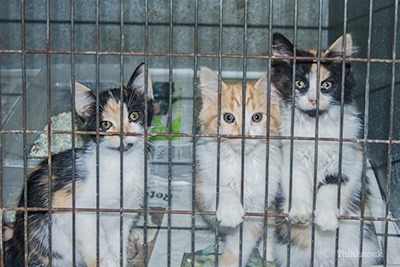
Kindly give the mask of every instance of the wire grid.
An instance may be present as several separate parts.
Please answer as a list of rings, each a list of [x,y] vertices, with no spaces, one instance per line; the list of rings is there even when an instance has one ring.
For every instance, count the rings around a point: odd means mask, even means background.
[[[22,84],[23,130],[1,130],[1,134],[23,134],[23,153],[25,202],[23,207],[14,208],[1,206],[2,213],[6,211],[23,211],[25,220],[25,236],[27,240],[27,215],[29,211],[47,211],[49,215],[49,244],[51,244],[51,216],[52,212],[67,211],[72,212],[73,220],[73,240],[76,240],[75,223],[75,215],[77,211],[95,212],[97,216],[96,224],[97,264],[99,266],[99,224],[100,212],[120,212],[120,239],[123,235],[122,225],[124,213],[144,213],[144,242],[147,243],[147,213],[159,213],[168,215],[168,246],[166,258],[166,266],[171,266],[171,214],[191,214],[191,252],[192,266],[194,266],[195,240],[196,234],[195,215],[216,215],[211,211],[195,211],[196,175],[196,143],[198,137],[210,137],[218,139],[217,186],[220,182],[220,138],[242,138],[241,204],[243,203],[244,177],[244,139],[266,139],[267,153],[266,177],[268,177],[269,143],[271,139],[290,140],[292,155],[294,140],[315,140],[314,191],[316,191],[318,141],[338,141],[340,145],[339,160],[339,182],[337,202],[340,209],[340,182],[343,141],[364,144],[363,165],[364,167],[362,189],[365,184],[368,144],[387,144],[389,160],[387,170],[385,217],[364,217],[364,189],[362,199],[362,216],[341,216],[339,220],[357,220],[361,221],[360,232],[360,251],[362,251],[363,227],[364,221],[385,221],[384,263],[386,267],[389,222],[400,222],[400,218],[396,219],[389,216],[389,203],[392,174],[392,145],[400,144],[400,140],[393,140],[393,123],[395,83],[395,67],[400,61],[396,56],[398,1],[395,1],[392,59],[370,58],[371,46],[372,10],[373,0],[369,1],[368,39],[367,58],[350,58],[342,60],[342,73],[345,73],[345,62],[365,62],[367,67],[365,95],[364,131],[362,139],[343,139],[344,75],[342,75],[341,106],[341,129],[339,138],[319,138],[318,133],[318,112],[316,118],[315,138],[294,136],[293,116],[294,106],[292,106],[292,136],[270,136],[269,122],[267,125],[267,135],[245,137],[245,122],[241,136],[221,134],[221,102],[222,58],[243,58],[243,100],[246,100],[246,84],[247,58],[268,59],[268,65],[270,70],[272,57],[272,49],[270,45],[268,55],[247,55],[248,35],[248,0],[244,0],[244,21],[243,54],[223,54],[223,0],[219,0],[219,54],[199,54],[198,30],[199,8],[199,0],[194,0],[194,44],[193,53],[173,53],[173,46],[173,0],[169,1],[169,53],[148,52],[148,17],[148,0],[144,1],[145,48],[143,52],[126,52],[124,44],[124,2],[120,1],[120,52],[100,51],[100,0],[96,0],[96,51],[75,51],[75,2],[71,0],[71,51],[50,50],[50,0],[46,1],[46,50],[27,50],[25,38],[25,0],[21,0],[22,7],[21,22],[21,49],[16,50],[2,49],[0,44],[0,61],[2,54],[20,54],[22,59]],[[99,132],[99,119],[96,132],[76,131],[73,122],[71,131],[51,130],[51,90],[50,83],[51,71],[50,56],[56,54],[71,55],[71,71],[72,95],[75,91],[75,55],[96,55],[96,98],[98,102],[99,75],[100,55],[113,55],[120,56],[120,85],[124,86],[124,56],[144,56],[145,68],[145,87],[147,92],[147,74],[149,57],[169,57],[169,115],[171,120],[172,109],[173,59],[179,57],[193,58],[193,110],[192,133],[172,133],[171,124],[167,133],[148,133],[146,129],[144,134],[129,133],[123,132],[122,125],[119,134],[122,140],[122,135],[144,135],[144,161],[147,165],[146,145],[150,136],[168,136],[168,194],[171,195],[172,168],[172,137],[191,137],[193,142],[192,183],[192,210],[171,210],[171,198],[168,199],[168,210],[148,210],[147,194],[148,182],[147,168],[144,168],[144,190],[143,209],[125,209],[121,198],[120,209],[107,209],[99,208],[99,193],[97,196],[95,209],[83,208],[75,208],[75,178],[72,186],[73,208],[53,208],[50,197],[48,208],[28,208],[27,199],[27,135],[47,133],[48,139],[49,172],[51,176],[51,134],[72,134],[72,146],[74,151],[76,135],[95,134],[98,142],[100,135],[114,135],[107,133]],[[370,92],[369,84],[371,63],[387,63],[392,65],[389,139],[368,139],[369,98]],[[198,61],[200,57],[218,59],[218,134],[201,134],[196,131],[196,106]],[[48,86],[47,119],[48,131],[27,130],[26,61],[26,54],[45,54],[46,58]],[[322,0],[319,0],[318,40],[318,57],[297,57],[295,53],[293,57],[280,57],[293,60],[293,66],[300,60],[316,60],[319,64],[330,59],[321,59]],[[298,8],[298,0],[295,0],[293,12],[293,36],[294,52],[297,48]],[[265,222],[271,217],[288,217],[287,214],[268,213],[265,206],[265,213],[245,213],[245,216],[253,216],[264,217]],[[269,43],[272,43],[273,0],[269,0]],[[215,265],[218,266],[219,229],[217,224],[215,232]],[[347,25],[348,1],[344,1],[344,16],[343,35],[346,34]],[[123,154],[121,150],[120,194],[123,195],[123,170],[122,162]],[[264,246],[263,257],[266,258],[266,246],[267,232],[265,227],[263,236]],[[312,228],[312,256],[314,253],[315,225],[313,221]],[[240,265],[241,263],[243,229],[241,224],[240,233]],[[2,242],[0,266],[4,266],[4,245]],[[120,265],[123,265],[123,248],[121,242],[120,251]],[[3,188],[3,170],[0,168],[0,187]],[[73,266],[76,259],[76,247],[73,241]],[[25,242],[25,261],[27,266],[28,242]],[[340,228],[336,233],[336,247],[338,247]],[[99,147],[97,142],[96,149],[96,157],[99,162]],[[291,156],[290,180],[292,180],[292,170],[293,157]],[[148,266],[147,257],[143,256],[143,265]],[[288,261],[290,264],[290,243],[288,243]],[[343,38],[343,53],[345,52],[346,38]],[[0,145],[0,160],[3,161],[3,152]],[[75,100],[71,97],[71,105],[75,107]],[[97,166],[97,181],[99,181],[99,166]],[[314,211],[316,198],[314,193],[313,205]],[[144,245],[144,255],[147,255],[147,247]],[[219,185],[216,189],[218,203]],[[147,114],[145,114],[145,123],[147,126]],[[99,117],[98,106],[95,114]],[[271,99],[268,94],[268,107]],[[241,115],[245,116],[244,106]],[[361,256],[359,266],[363,265]],[[75,153],[73,153],[73,162],[75,162]],[[99,183],[97,183],[97,192],[99,192]],[[268,183],[266,183],[266,192],[268,192]],[[49,195],[51,195],[51,186],[49,186]],[[294,78],[292,86],[294,95]],[[291,223],[289,218],[289,235]],[[293,79],[296,74],[293,69]],[[72,122],[75,118],[72,112]],[[73,174],[75,169],[75,164],[73,164]],[[4,241],[2,228],[1,236]],[[317,96],[317,110],[319,104]],[[147,110],[147,97],[145,104]],[[268,120],[270,112],[268,108]],[[291,206],[291,194],[289,200]]]

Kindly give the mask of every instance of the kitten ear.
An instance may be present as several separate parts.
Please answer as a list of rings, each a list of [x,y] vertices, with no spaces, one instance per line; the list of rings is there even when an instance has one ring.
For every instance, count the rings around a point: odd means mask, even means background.
[[[267,99],[268,95],[268,88],[269,84],[268,77],[268,71],[262,75],[262,76],[256,83],[256,87],[262,88],[263,92],[262,96],[266,97]],[[273,83],[272,82],[270,86],[271,94],[271,101],[279,101],[279,93]]]
[[[200,70],[200,85],[202,93],[203,103],[208,105],[211,106],[216,104],[218,100],[218,81],[219,83],[218,77],[215,73],[208,68],[204,67],[203,66]],[[226,85],[222,82],[221,81],[221,86],[225,86]]]
[[[274,33],[273,36],[273,46],[272,48],[274,56],[281,56],[292,57],[293,55],[293,44],[285,37],[282,34],[278,33]],[[290,59],[278,59],[288,63],[292,63]]]
[[[75,108],[77,113],[81,120],[85,123],[92,114],[94,112],[94,108],[96,103],[96,100],[95,95],[92,90],[85,86],[81,84],[76,82],[75,85]],[[71,85],[71,92],[72,90],[72,83]]]
[[[145,64],[143,61],[135,70],[132,75],[126,87],[127,87],[128,90],[132,90],[139,93],[143,95],[145,94],[145,81],[144,83],[145,75]],[[151,79],[149,71],[147,74],[148,81],[147,84],[148,85],[147,90],[147,96],[149,100],[153,100],[153,92]]]
[[[343,43],[343,36],[341,36],[335,41],[325,53],[326,57],[342,57]],[[349,33],[347,34],[346,35],[346,42],[345,53],[345,57],[351,57],[356,51],[356,47],[353,47],[353,43],[351,34]]]

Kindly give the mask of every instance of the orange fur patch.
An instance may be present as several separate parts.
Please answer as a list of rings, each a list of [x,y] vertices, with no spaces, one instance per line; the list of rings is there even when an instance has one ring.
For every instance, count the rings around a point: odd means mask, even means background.
[[[238,265],[239,261],[239,257],[235,254],[229,249],[225,249],[221,257],[221,262],[220,260],[221,266],[233,266]]]
[[[224,83],[221,89],[221,134],[240,135],[242,134],[242,114],[243,92],[243,83],[229,84]],[[259,123],[261,128],[266,129],[268,107],[267,104],[267,97],[263,89],[256,85],[258,83],[246,83],[246,116],[250,116],[255,113],[261,113],[263,116],[263,120]],[[209,105],[203,101],[203,106],[199,117],[202,124],[202,129],[205,134],[217,134],[218,126],[218,105]],[[270,124],[270,133],[273,135],[278,135],[279,131],[279,125],[281,120],[280,111],[279,100],[271,97]],[[223,116],[227,113],[231,113],[235,118],[235,123],[228,123],[224,121]]]
[[[59,190],[53,193],[53,197],[52,202],[53,200],[53,207],[58,208],[72,208],[72,183],[71,183]],[[75,185],[75,191],[76,195],[79,195],[83,190],[82,185],[83,187],[83,183],[79,181],[77,181]]]
[[[249,233],[252,237],[256,238],[260,237],[263,232],[264,228],[263,229],[263,224],[257,224],[256,226],[250,229],[249,228]]]
[[[330,75],[330,71],[325,68],[324,66],[320,65],[320,82],[321,82],[327,79]],[[319,64],[315,63],[313,64],[312,65],[312,71],[317,77],[318,71],[318,65]],[[322,103],[326,101],[326,97],[322,94],[320,92],[319,97],[319,102]],[[320,104],[320,109],[322,109],[322,110],[326,108],[326,106]],[[320,90],[320,86],[316,87]]]
[[[112,96],[104,106],[103,121],[110,121],[112,124],[111,128],[106,131],[111,132],[119,133],[121,128],[121,112],[121,106],[120,102],[117,102]],[[123,132],[135,132],[132,126],[129,122],[128,116],[128,112],[125,104],[123,106]],[[120,137],[115,135],[113,136],[106,136],[105,138],[112,144],[116,146],[120,146]]]

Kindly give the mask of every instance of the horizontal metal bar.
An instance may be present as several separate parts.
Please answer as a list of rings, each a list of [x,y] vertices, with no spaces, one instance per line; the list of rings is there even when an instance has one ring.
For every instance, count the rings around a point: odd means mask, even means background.
[[[75,22],[76,25],[82,25],[87,24],[92,25],[96,24],[96,21],[92,20],[80,20]],[[264,29],[270,27],[266,24],[258,24],[256,25],[251,23],[246,25],[249,28],[259,28]],[[148,22],[148,26],[168,26],[171,24],[168,22]],[[243,28],[243,24],[236,24],[232,23],[226,24],[224,22],[224,28]],[[219,27],[219,24],[207,23],[198,23],[198,27],[205,27],[209,28],[212,27]],[[120,25],[120,21],[102,21],[98,23],[101,25]],[[193,23],[175,22],[174,23],[175,26],[186,27],[193,27]],[[29,19],[24,21],[27,23],[34,23],[38,24],[47,22],[45,20],[35,19]],[[2,19],[0,22],[3,23],[19,23],[22,21],[15,19]],[[62,20],[53,20],[50,22],[54,25],[57,24],[61,24],[70,23],[70,21]],[[273,25],[274,29],[291,29],[293,26],[277,25]],[[128,25],[143,26],[143,22],[125,22],[124,20],[124,25]],[[318,27],[309,26],[299,26],[296,28],[307,30],[314,30]],[[330,30],[330,27],[323,27],[322,29],[326,30]]]
[[[120,56],[122,52],[114,51],[74,51],[74,55],[111,55]],[[62,50],[54,50],[50,51],[42,50],[25,50],[25,54],[47,54],[48,52],[51,54],[63,54],[70,55],[72,51]],[[376,63],[393,63],[393,60],[394,59],[375,59],[371,58],[369,62]],[[0,53],[7,54],[23,54],[22,50],[10,50],[0,49]],[[194,53],[173,53],[171,57],[195,57]],[[145,52],[123,52],[123,56],[145,56]],[[368,58],[346,58],[346,62],[368,62]],[[224,58],[243,58],[244,56],[240,54],[222,54],[221,57]],[[169,57],[170,53],[149,52],[147,55],[150,56],[158,56]],[[311,60],[313,61],[317,59],[317,57],[300,57],[296,57],[296,61],[307,61]],[[270,56],[256,55],[246,55],[246,58],[251,58],[268,59]],[[206,57],[217,58],[220,56],[217,54],[197,54],[198,57]],[[321,62],[340,61],[340,58],[321,58]],[[293,59],[293,57],[273,56],[270,58],[277,59]],[[394,61],[396,63],[400,63],[400,58]]]
[[[2,130],[0,133],[3,134],[22,134],[25,132],[28,134],[47,134],[48,132],[44,130]],[[164,133],[147,133],[147,136],[162,136],[167,137],[170,135],[173,137],[193,137],[193,133],[170,133],[172,134]],[[367,143],[388,144],[390,140],[378,139],[367,139]],[[343,142],[364,143],[365,141],[364,139],[350,138],[343,138]],[[96,135],[96,131],[74,131],[75,135]],[[285,140],[290,140],[291,136],[269,136],[268,139]],[[222,138],[235,139],[239,139],[243,136],[239,135],[231,135],[221,134],[220,137]],[[213,138],[217,138],[219,136],[216,134],[201,134],[197,133],[196,136],[199,137]],[[338,142],[341,140],[338,138],[330,138],[318,137],[318,141],[329,141]],[[256,135],[252,136],[245,136],[246,139],[265,139],[268,137],[265,135]],[[294,140],[314,141],[316,137],[296,137],[295,135]],[[72,131],[51,130],[51,134],[72,134]],[[99,132],[99,135],[110,136],[117,135],[121,134],[118,132],[110,133],[112,132]],[[130,136],[143,136],[143,133],[123,132],[123,135]],[[394,140],[390,142],[393,144],[400,144],[400,140]]]
[[[376,221],[384,221],[388,220],[390,222],[400,222],[400,218],[373,217],[366,217],[362,218],[359,216],[340,216],[338,220],[353,220]],[[253,217],[288,217],[288,214],[268,213],[267,211],[264,213],[260,213],[246,212],[244,216]],[[75,212],[97,212],[95,211],[104,212],[116,212],[120,213],[121,209],[99,208],[98,210],[95,208],[75,208]],[[192,215],[194,211],[190,210],[170,210],[171,214]],[[38,212],[42,211],[45,212],[49,212],[49,208],[29,207],[26,210],[30,212]],[[53,207],[50,209],[54,212],[72,212],[74,208],[61,208]],[[24,207],[4,207],[2,211],[24,211]],[[124,213],[144,213],[144,209],[122,209]],[[213,211],[195,211],[194,213],[197,215],[214,215],[217,213]],[[145,212],[149,213],[168,214],[168,210],[151,210],[149,209]]]

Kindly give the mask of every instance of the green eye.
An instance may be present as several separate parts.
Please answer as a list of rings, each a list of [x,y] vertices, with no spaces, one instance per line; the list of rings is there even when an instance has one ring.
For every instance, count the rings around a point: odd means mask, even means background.
[[[297,80],[295,83],[297,89],[302,89],[306,88],[306,86],[304,82],[300,80]]]
[[[139,112],[135,111],[136,112],[132,112],[129,116],[129,119],[134,122],[135,121],[137,121],[138,120],[140,116]]]
[[[229,123],[233,123],[235,121],[235,117],[231,114],[229,113],[225,113],[223,117],[226,122]]]
[[[323,90],[327,90],[331,88],[332,86],[332,82],[323,82],[321,86],[322,91]]]
[[[102,121],[100,124],[100,125],[103,129],[108,130],[110,127],[111,129],[112,123],[109,121]]]
[[[253,122],[256,122],[257,123],[261,121],[263,117],[264,116],[260,113],[257,113],[253,114],[252,118]]]

